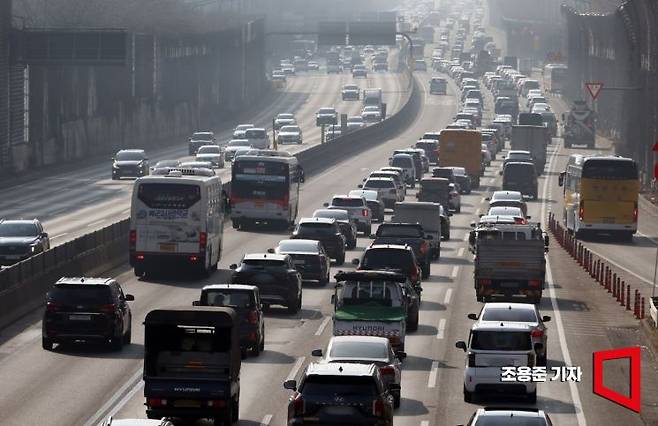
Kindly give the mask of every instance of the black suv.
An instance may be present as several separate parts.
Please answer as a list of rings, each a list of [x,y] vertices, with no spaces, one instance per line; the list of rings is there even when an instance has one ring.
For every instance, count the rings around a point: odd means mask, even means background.
[[[345,260],[345,251],[346,241],[337,221],[332,218],[325,218],[315,217],[313,218],[301,218],[295,230],[294,230],[290,239],[307,239],[320,241],[323,245],[327,254],[332,258],[336,260],[336,265],[342,265]]]
[[[55,283],[46,296],[46,307],[42,324],[42,347],[47,350],[52,350],[54,343],[63,343],[79,341],[109,343],[114,350],[121,350],[123,345],[131,343],[131,331],[132,317],[131,310],[127,302],[135,300],[132,295],[123,293],[121,286],[114,279],[106,278],[73,278],[63,277]]]
[[[231,280],[232,284],[243,284],[254,285],[259,288],[261,300],[265,309],[272,304],[282,305],[288,308],[289,313],[296,314],[302,307],[302,276],[295,268],[291,257],[287,255],[264,253],[257,254],[247,254],[243,257],[239,266],[235,264],[230,265],[230,269],[234,270]]]
[[[299,384],[294,380],[284,381],[284,388],[294,392],[289,399],[287,426],[311,424],[306,419],[313,418],[312,425],[336,425],[340,424],[355,425],[393,426],[394,401],[390,387],[386,385],[377,366],[373,364],[347,363],[310,363]]]
[[[228,307],[235,310],[239,319],[240,348],[244,358],[249,350],[253,356],[257,356],[264,350],[265,340],[265,333],[264,316],[258,287],[252,285],[230,284],[214,284],[203,287],[201,293],[200,300],[193,302],[193,306],[205,306]]]
[[[140,149],[127,149],[118,151],[116,155],[113,157],[112,174],[112,180],[116,180],[125,177],[132,177],[137,178],[143,176],[148,175],[150,171],[148,159],[144,150]]]
[[[365,250],[361,259],[355,259],[351,262],[358,266],[357,270],[395,271],[405,275],[415,289],[421,289],[421,270],[413,250],[410,246],[406,245],[388,244],[373,244]]]
[[[43,227],[37,219],[27,220],[8,220],[0,219],[0,265],[10,265],[21,261],[50,248],[50,244],[48,234],[44,232]]]
[[[449,183],[455,184],[456,190],[462,193],[461,185],[458,181],[453,169],[450,167],[437,167],[432,170],[432,177],[443,178],[449,179]]]

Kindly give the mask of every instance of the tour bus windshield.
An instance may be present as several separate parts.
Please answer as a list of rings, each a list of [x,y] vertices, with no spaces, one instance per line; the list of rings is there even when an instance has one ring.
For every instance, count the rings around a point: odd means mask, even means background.
[[[201,199],[200,188],[196,185],[161,183],[141,183],[138,188],[138,199],[144,203],[147,207],[155,209],[188,209]]]
[[[632,161],[622,161],[614,159],[598,159],[586,161],[583,166],[582,177],[585,178],[611,180],[634,180],[638,179],[638,175],[636,163]]]

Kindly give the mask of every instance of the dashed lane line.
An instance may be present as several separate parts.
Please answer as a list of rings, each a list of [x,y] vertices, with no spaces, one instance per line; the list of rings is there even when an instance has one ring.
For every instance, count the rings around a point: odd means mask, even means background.
[[[323,320],[315,333],[315,336],[319,336],[322,335],[325,329],[331,320],[331,317],[328,316],[323,319]]]
[[[462,257],[463,256],[465,252],[465,248],[463,247],[461,247],[458,251],[458,257]]]
[[[432,363],[430,372],[428,380],[428,388],[435,388],[436,386],[438,371],[439,364],[438,361],[433,361]]]
[[[268,426],[270,423],[273,417],[273,415],[269,414],[265,416],[264,416],[260,423],[260,425],[264,426]]]
[[[441,318],[438,325],[436,338],[439,339],[443,339],[444,337],[445,330],[446,326],[446,320],[445,318]]]
[[[457,265],[454,265],[452,271],[451,276],[452,278],[456,278],[457,277],[459,273],[459,268],[461,268]]]
[[[446,293],[446,294],[444,298],[444,305],[448,305],[450,302],[453,290],[450,288],[449,288]]]
[[[295,379],[305,360],[305,357],[301,356],[303,357],[298,357],[292,369],[286,379],[287,380],[293,380]]]

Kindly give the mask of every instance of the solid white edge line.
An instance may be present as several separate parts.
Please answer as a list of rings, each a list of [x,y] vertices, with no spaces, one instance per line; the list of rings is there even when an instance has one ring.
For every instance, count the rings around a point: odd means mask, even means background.
[[[324,330],[327,326],[331,320],[331,317],[328,316],[324,318],[319,327],[315,333],[315,336],[319,336],[323,334]]]
[[[139,381],[112,409],[108,412],[106,417],[110,418],[110,416],[114,417],[132,398],[136,393],[142,389],[144,385],[144,381]],[[105,419],[101,419],[98,426],[103,426]]]
[[[465,252],[465,248],[463,247],[461,247],[458,251],[458,257],[462,257],[463,256]]]
[[[430,424],[430,422],[426,420],[422,420],[424,421],[421,421],[420,426],[429,426]]]
[[[592,249],[588,246],[588,250],[595,255],[616,267],[634,276],[640,280],[644,283],[648,285],[653,286],[653,282],[650,280],[623,266],[611,259],[597,251]]]
[[[445,305],[449,304],[452,294],[452,288],[447,289],[447,290],[446,294],[444,298],[444,305]]]
[[[286,379],[287,380],[294,380],[296,377],[304,362],[305,358],[303,355],[302,357],[298,357],[294,365]]]
[[[91,227],[102,223],[106,221],[106,219],[102,219],[88,224],[85,226],[90,227]]]
[[[561,314],[557,301],[549,259],[546,256],[546,277],[549,284],[548,290],[553,311],[561,350],[565,365],[570,366],[572,365],[570,354],[565,336],[565,332],[562,321]],[[583,410],[578,389],[575,382],[569,381],[569,388],[576,413],[576,419],[579,426],[586,426],[587,422]],[[549,184],[548,178],[546,176],[542,193],[543,200],[541,210],[542,228],[547,229],[546,223],[547,219],[547,203]],[[558,150],[557,146],[551,154],[549,165],[549,173],[546,175],[549,176],[555,171],[555,160]]]
[[[60,238],[69,234],[70,233],[65,232],[51,237],[50,236],[50,240],[51,240],[55,239]]]
[[[443,339],[446,326],[446,320],[445,318],[441,318],[438,325],[436,338],[439,339]]]
[[[131,376],[129,380],[124,383],[112,396],[95,414],[93,414],[87,422],[85,422],[84,426],[94,426],[98,424],[101,420],[101,418],[108,410],[112,409],[117,402],[131,386],[135,386],[134,382],[138,382],[141,378],[143,373],[141,368]]]
[[[456,278],[457,277],[459,273],[459,268],[461,268],[457,265],[454,265],[452,271],[451,276],[452,278]]]
[[[428,380],[428,385],[427,383],[428,388],[434,388],[436,385],[438,371],[438,367],[439,365],[438,361],[433,361],[432,363],[430,372]]]
[[[267,415],[265,415],[261,421],[260,424],[264,426],[268,426],[270,423],[273,417],[273,415],[269,414]]]

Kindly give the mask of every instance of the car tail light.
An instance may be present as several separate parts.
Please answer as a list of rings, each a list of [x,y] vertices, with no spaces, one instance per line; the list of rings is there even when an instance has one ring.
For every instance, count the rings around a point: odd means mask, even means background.
[[[636,202],[634,203],[633,216],[633,222],[636,223],[637,223],[638,219],[638,203]]]
[[[201,254],[205,254],[207,242],[207,234],[206,232],[202,232],[200,233],[199,242],[199,251]]]
[[[395,371],[394,367],[390,366],[380,367],[380,373],[383,375],[395,375]]]
[[[544,331],[538,328],[532,330],[531,335],[533,337],[543,337],[544,333]]]
[[[362,209],[362,215],[363,217],[367,217],[369,216],[369,212],[368,209]]]
[[[584,218],[585,209],[584,208],[584,201],[580,201],[579,210],[579,220],[581,220],[581,222]]]
[[[473,352],[469,352],[467,356],[467,360],[469,368],[470,367],[475,367],[476,365],[476,354]]]
[[[129,235],[129,250],[131,251],[135,251],[136,249],[136,245],[137,237],[136,230],[130,230]]]
[[[479,279],[478,282],[479,285],[483,286],[487,286],[492,285],[492,280],[490,279]]]
[[[101,312],[106,313],[114,313],[116,310],[116,305],[114,304],[103,304],[98,306],[98,310]]]
[[[226,401],[224,400],[208,400],[207,403],[208,407],[212,407],[221,408],[226,407]]]
[[[428,246],[427,242],[423,241],[420,246],[420,253],[425,254],[428,250],[429,247]]]
[[[249,323],[252,324],[257,324],[258,322],[258,314],[256,310],[252,310],[248,312],[247,318]]]
[[[413,283],[414,282],[418,280],[418,272],[417,268],[414,268],[410,275],[410,279]]]
[[[292,400],[294,413],[296,415],[303,415],[304,413],[304,400],[302,395],[301,394],[297,394],[297,396]]]
[[[527,220],[525,218],[519,217],[515,217],[514,220],[515,224],[527,224]]]
[[[381,399],[375,399],[377,400],[373,400],[372,407],[373,411],[373,415],[377,417],[383,417],[385,413],[385,408],[384,401]]]
[[[167,399],[155,398],[148,398],[147,401],[147,405],[150,407],[159,407],[166,406],[167,404]]]
[[[48,300],[46,307],[47,312],[57,312],[61,309],[61,305],[60,304],[49,301]]]
[[[540,287],[542,283],[542,281],[540,280],[529,280],[528,282],[528,286],[531,287]]]
[[[533,367],[535,364],[535,354],[533,353],[528,353],[527,358],[528,356],[527,365],[529,367]]]

